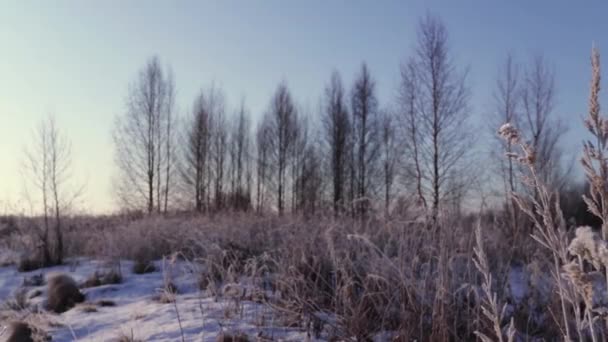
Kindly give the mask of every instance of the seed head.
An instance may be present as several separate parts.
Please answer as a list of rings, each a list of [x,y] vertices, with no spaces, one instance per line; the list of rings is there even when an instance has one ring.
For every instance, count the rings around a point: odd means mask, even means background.
[[[510,123],[504,123],[500,128],[498,132],[499,135],[504,139],[511,144],[517,144],[520,140],[520,135],[517,129]]]

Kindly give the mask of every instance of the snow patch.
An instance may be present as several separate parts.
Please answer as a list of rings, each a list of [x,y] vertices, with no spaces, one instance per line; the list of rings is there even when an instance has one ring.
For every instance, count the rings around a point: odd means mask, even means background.
[[[285,341],[306,341],[306,332],[296,328],[282,328],[280,316],[266,305],[228,296],[217,298],[197,289],[197,276],[192,273],[191,265],[184,262],[178,262],[173,265],[171,282],[177,287],[178,292],[173,303],[162,304],[157,299],[165,283],[161,262],[156,263],[159,271],[141,275],[131,273],[132,261],[120,261],[123,278],[122,284],[110,284],[81,290],[86,295],[86,303],[59,315],[45,312],[44,316],[48,323],[44,328],[52,337],[54,341],[108,341],[115,340],[121,336],[132,336],[136,339],[148,341],[181,341],[182,332],[186,341],[216,341],[217,336],[223,331],[230,333],[244,333],[251,337],[262,336]],[[70,265],[58,266],[32,272],[22,273],[17,272],[14,266],[0,268],[0,302],[8,299],[22,286],[24,278],[42,274],[46,277],[54,273],[66,273],[75,279],[80,284],[96,271],[107,266],[102,262],[93,260],[77,259]],[[43,307],[46,295],[46,286],[30,287],[30,291],[38,290],[42,294],[30,300],[34,306]],[[93,305],[102,300],[108,302],[114,302],[114,306]]]

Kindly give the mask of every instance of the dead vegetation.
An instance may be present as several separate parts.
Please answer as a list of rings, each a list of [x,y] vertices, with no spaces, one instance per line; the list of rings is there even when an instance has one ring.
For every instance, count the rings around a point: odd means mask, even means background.
[[[76,304],[84,301],[85,297],[80,291],[76,283],[72,278],[65,274],[58,274],[50,277],[48,281],[47,290],[47,310],[57,313],[62,313],[74,307]]]
[[[500,321],[501,328],[513,321],[519,334],[551,340],[561,333],[550,313],[560,309],[553,289],[541,287],[551,264],[550,254],[536,248],[532,239],[518,241],[518,247],[531,253],[517,260],[504,251],[504,243],[511,238],[499,215],[489,211],[481,217],[442,218],[438,231],[429,230],[423,222],[374,216],[364,221],[348,218],[318,217],[314,219],[294,216],[278,217],[238,213],[208,217],[147,217],[134,221],[117,219],[114,223],[100,229],[74,229],[65,234],[66,243],[73,244],[72,239],[83,241],[96,241],[94,248],[80,249],[78,255],[103,260],[108,258],[131,259],[137,250],[148,249],[147,259],[157,260],[165,277],[157,298],[180,309],[171,273],[171,263],[178,260],[192,265],[192,277],[200,279],[201,293],[230,301],[230,316],[238,314],[242,301],[260,302],[279,313],[277,324],[307,330],[311,336],[341,340],[366,340],[385,332],[402,340],[417,340],[474,339],[478,331],[491,336],[494,328],[487,323],[481,308],[484,303],[481,285],[483,279],[473,263],[473,248],[476,244],[475,227],[480,226],[488,265],[492,273],[491,291],[496,294],[498,303],[507,303],[507,313]],[[510,292],[511,265],[521,265],[525,269],[529,290],[521,299]],[[89,285],[102,283],[103,270],[92,276]],[[75,304],[75,299],[66,299],[61,310]],[[147,227],[141,238],[132,238],[143,231]]]
[[[216,341],[217,342],[248,342],[252,341],[246,336],[248,335],[238,333],[236,334],[222,332],[222,333],[217,336]]]
[[[6,310],[19,311],[25,310],[29,308],[28,297],[28,292],[27,288],[21,287],[15,291],[11,297],[6,299],[3,304],[3,308]]]
[[[25,323],[21,322],[12,322],[8,328],[9,333],[8,335],[7,342],[34,342],[33,335],[33,331],[29,325]]]
[[[112,284],[118,284],[122,283],[122,275],[120,271],[113,268],[106,271],[96,271],[87,279],[79,286],[82,288],[86,288]]]
[[[14,321],[10,322],[7,328],[7,333],[6,342],[40,342],[51,341],[51,337],[47,335],[44,331],[28,323],[20,321]]]

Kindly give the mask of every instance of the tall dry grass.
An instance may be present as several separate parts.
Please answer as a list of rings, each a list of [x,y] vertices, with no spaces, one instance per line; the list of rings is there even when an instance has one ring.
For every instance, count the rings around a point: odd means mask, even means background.
[[[527,303],[513,304],[498,321],[488,322],[483,311],[485,303],[484,286],[491,289],[501,303],[515,302],[508,286],[509,270],[514,263],[519,263],[531,270],[531,254],[520,260],[505,252],[504,243],[510,237],[506,226],[496,215],[490,214],[442,218],[437,229],[429,229],[425,223],[404,218],[386,219],[382,213],[362,221],[346,218],[320,217],[315,218],[263,216],[240,213],[229,213],[205,217],[150,217],[134,220],[118,217],[101,224],[86,224],[67,231],[66,237],[71,255],[113,260],[143,258],[149,260],[158,260],[174,254],[192,264],[202,288],[219,296],[227,284],[252,283],[260,292],[249,293],[241,299],[261,301],[281,314],[281,324],[303,328],[313,336],[346,340],[367,340],[380,336],[400,341],[472,340],[481,333],[492,337],[497,325],[504,329],[513,320],[516,330],[523,334],[551,339],[560,334],[557,325],[548,318],[538,320],[530,318],[539,310],[545,310],[545,318],[556,308],[543,309],[547,302],[539,297]],[[486,266],[493,273],[492,281],[484,281],[484,275],[477,270],[474,263],[475,232],[477,225],[482,228]],[[537,261],[540,265],[534,272],[541,278],[547,262]]]
[[[608,161],[606,157],[606,149],[608,142],[608,121],[600,115],[599,93],[600,89],[600,53],[594,46],[591,58],[592,73],[588,114],[584,124],[595,141],[588,140],[584,143],[582,165],[590,186],[590,195],[583,197],[589,211],[603,221],[599,233],[590,227],[579,227],[575,229],[575,236],[570,240],[568,234],[569,228],[560,207],[558,194],[541,181],[537,174],[534,148],[528,144],[517,129],[508,123],[501,127],[499,134],[513,145],[519,147],[519,154],[514,153],[508,156],[517,160],[527,171],[524,181],[531,191],[527,195],[513,194],[513,198],[520,208],[533,222],[535,229],[531,237],[551,255],[553,276],[560,305],[560,317],[561,321],[558,325],[564,340],[580,340],[604,341],[608,339],[608,260],[608,170]]]

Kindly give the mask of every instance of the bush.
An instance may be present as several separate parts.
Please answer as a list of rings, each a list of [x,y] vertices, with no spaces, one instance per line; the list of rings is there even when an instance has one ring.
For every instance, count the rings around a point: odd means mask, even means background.
[[[14,322],[9,325],[8,331],[10,332],[6,341],[9,342],[34,342],[33,337],[33,331],[28,324],[21,322]]]
[[[122,275],[118,271],[114,269],[110,269],[109,271],[105,272],[101,272],[97,271],[90,276],[85,282],[81,284],[81,288],[87,288],[94,287],[111,284],[118,284],[122,283]]]
[[[244,334],[237,334],[223,333],[222,331],[222,333],[218,335],[216,341],[219,342],[248,342],[251,340]]]
[[[48,284],[48,288],[47,309],[56,313],[62,313],[68,310],[78,303],[83,302],[85,298],[78,288],[74,280],[70,276],[63,274],[58,274],[49,279]]]
[[[153,262],[149,260],[140,259],[135,261],[133,265],[132,272],[135,274],[140,274],[151,273],[156,271],[156,267]]]
[[[28,272],[32,271],[37,270],[44,267],[44,264],[39,260],[31,258],[22,258],[19,262],[17,268],[19,272]]]

